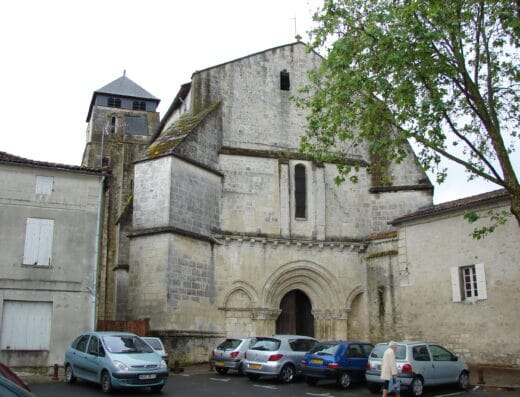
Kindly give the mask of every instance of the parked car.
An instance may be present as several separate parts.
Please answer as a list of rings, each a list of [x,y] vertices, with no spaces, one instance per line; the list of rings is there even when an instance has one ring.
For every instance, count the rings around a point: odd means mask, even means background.
[[[254,338],[228,338],[212,350],[210,361],[211,364],[219,374],[226,374],[229,369],[236,370],[240,374],[244,374],[244,355],[248,348],[250,348],[256,339]]]
[[[301,361],[305,353],[312,349],[319,341],[309,336],[291,335],[275,335],[271,337],[257,337],[253,345],[247,350],[245,360],[245,373],[251,380],[255,380],[262,376],[276,376],[281,381],[285,383],[289,383],[293,382],[296,376],[301,374]]]
[[[10,397],[37,397],[33,393],[23,388],[6,378],[0,375],[0,396],[5,397],[9,396]]]
[[[396,358],[398,370],[398,378],[401,383],[401,388],[410,390],[411,395],[420,397],[423,393],[423,387],[433,385],[456,384],[462,389],[467,389],[469,385],[469,370],[467,365],[450,351],[438,344],[427,342],[398,342],[396,353]],[[388,343],[380,343],[375,346],[371,353],[367,364],[366,375],[367,384],[370,391],[375,393],[379,392],[384,381],[380,378],[382,357],[388,347]]]
[[[169,362],[169,358],[161,339],[157,337],[142,337],[142,339],[146,341],[161,357],[166,363],[167,366]]]
[[[135,334],[120,332],[91,332],[78,336],[66,351],[64,364],[66,382],[73,383],[79,378],[101,384],[102,392],[109,393],[114,388],[136,388],[149,387],[154,391],[160,391],[166,383],[169,372],[165,362],[145,341]]]
[[[334,379],[342,389],[348,388],[352,382],[361,382],[365,381],[365,371],[369,355],[374,346],[372,344],[364,342],[349,342],[332,341],[328,342],[321,342],[305,354],[301,362],[302,372],[305,377],[306,383],[310,385],[316,385],[320,379]]]
[[[22,379],[13,371],[6,365],[1,362],[0,363],[0,376],[1,376],[7,379],[28,391],[31,391],[29,385]]]

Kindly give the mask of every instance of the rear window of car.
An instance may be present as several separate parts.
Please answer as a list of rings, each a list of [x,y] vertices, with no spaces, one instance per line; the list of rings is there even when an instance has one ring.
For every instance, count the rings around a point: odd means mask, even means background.
[[[255,342],[251,347],[252,350],[271,351],[275,351],[279,349],[281,342],[280,340],[272,338],[258,338]]]
[[[370,355],[370,358],[377,358],[382,359],[384,353],[388,347],[388,344],[384,343],[386,344],[379,344],[375,346]],[[404,345],[398,345],[398,347],[395,355],[397,360],[404,360],[406,357],[406,346]]]
[[[235,349],[241,344],[242,340],[240,339],[226,339],[225,341],[218,345],[217,349],[222,350],[233,350]]]
[[[155,350],[163,350],[162,342],[158,339],[154,338],[142,338]]]
[[[338,349],[339,343],[330,344],[332,343],[325,344],[323,343],[318,343],[317,345],[312,348],[312,349],[308,352],[312,354],[325,355],[335,355],[335,354]]]

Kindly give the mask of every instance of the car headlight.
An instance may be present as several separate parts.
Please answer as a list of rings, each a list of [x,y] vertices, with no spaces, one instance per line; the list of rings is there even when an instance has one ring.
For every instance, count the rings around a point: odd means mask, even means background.
[[[127,371],[129,370],[128,366],[121,362],[116,360],[114,360],[113,363],[116,368],[121,371]]]
[[[164,361],[166,360],[161,360],[160,367],[161,368],[166,368],[167,366],[166,362]]]

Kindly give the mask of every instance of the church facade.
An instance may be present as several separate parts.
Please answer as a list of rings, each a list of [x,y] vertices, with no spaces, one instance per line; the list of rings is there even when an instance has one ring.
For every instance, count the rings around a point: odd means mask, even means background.
[[[519,234],[513,221],[483,242],[470,238],[471,227],[462,217],[465,210],[507,209],[507,195],[500,193],[434,206],[432,183],[416,163],[412,149],[404,162],[389,165],[383,177],[366,169],[374,160],[363,145],[350,153],[351,161],[359,164],[358,183],[335,184],[336,164],[318,163],[298,153],[299,139],[306,131],[306,115],[291,99],[307,81],[307,72],[320,66],[321,58],[299,42],[270,49],[193,73],[190,83],[183,84],[165,115],[159,121],[158,100],[125,76],[94,92],[88,118],[89,125],[83,165],[110,167],[111,175],[106,201],[97,294],[98,320],[149,320],[150,332],[162,338],[171,354],[182,363],[207,362],[209,350],[224,337],[294,333],[310,335],[322,340],[355,339],[376,342],[392,339],[431,339],[443,344],[471,363],[520,367],[515,329],[520,326],[518,284],[520,280]],[[478,281],[468,286],[462,281],[468,275]],[[477,333],[484,344],[473,343]]]

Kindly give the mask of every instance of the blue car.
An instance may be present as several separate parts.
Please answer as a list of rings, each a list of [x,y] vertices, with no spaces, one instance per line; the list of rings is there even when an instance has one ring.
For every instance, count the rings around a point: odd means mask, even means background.
[[[302,372],[305,377],[307,384],[314,386],[321,379],[333,379],[343,389],[348,388],[352,382],[363,382],[365,379],[365,371],[368,358],[373,348],[372,344],[364,342],[352,342],[331,341],[327,342],[322,342],[318,344],[306,354],[301,362]]]
[[[91,332],[78,336],[66,351],[64,364],[66,382],[74,383],[77,378],[101,384],[103,393],[109,393],[115,388],[138,388],[149,387],[154,391],[160,391],[166,383],[169,373],[166,363],[159,354],[137,335],[131,333],[117,332]]]

